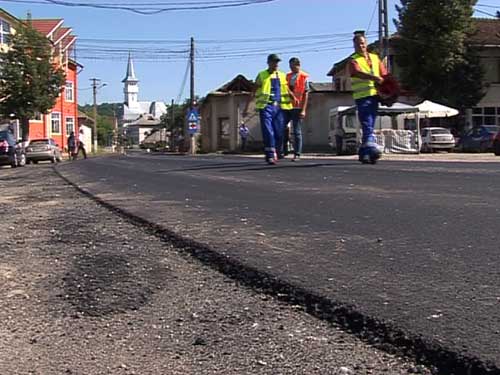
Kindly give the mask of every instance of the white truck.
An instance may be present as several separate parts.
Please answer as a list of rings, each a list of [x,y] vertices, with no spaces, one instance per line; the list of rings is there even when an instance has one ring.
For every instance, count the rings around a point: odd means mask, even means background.
[[[421,140],[418,126],[411,129],[405,127],[405,118],[412,119],[412,124],[419,124],[418,108],[401,103],[395,103],[392,107],[379,106],[378,115],[375,126],[375,134],[377,142],[382,151],[387,152],[410,153],[418,153],[420,150]],[[338,106],[329,110],[329,143],[333,149],[338,155],[345,154],[356,154],[361,140],[361,131],[355,106]]]

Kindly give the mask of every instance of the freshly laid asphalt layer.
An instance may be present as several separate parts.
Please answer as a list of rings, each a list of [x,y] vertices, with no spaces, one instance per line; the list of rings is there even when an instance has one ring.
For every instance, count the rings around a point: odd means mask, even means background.
[[[420,360],[436,365],[440,374],[467,374],[500,373],[500,280],[498,268],[500,219],[500,163],[403,162],[382,160],[378,165],[363,165],[351,160],[302,160],[299,164],[286,160],[275,166],[266,166],[262,160],[224,156],[178,156],[134,154],[127,156],[96,158],[69,163],[56,167],[62,176],[100,200],[164,228],[181,237],[204,245],[226,258],[269,276],[272,280],[300,291],[301,295],[317,304],[316,316],[328,315],[326,309],[346,317],[345,326],[359,334],[362,329],[371,330],[370,341],[412,353]]]

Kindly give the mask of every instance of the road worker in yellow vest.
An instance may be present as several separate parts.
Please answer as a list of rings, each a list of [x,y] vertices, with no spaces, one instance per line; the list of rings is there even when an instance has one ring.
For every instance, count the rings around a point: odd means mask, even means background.
[[[376,143],[374,132],[375,123],[379,102],[376,85],[383,82],[383,77],[388,74],[385,66],[377,54],[371,53],[368,51],[366,39],[363,32],[355,32],[353,40],[354,44],[355,52],[351,57],[349,66],[352,83],[353,97],[356,104],[359,119],[362,129],[362,143],[359,149],[359,160],[363,163],[370,163],[375,164],[380,157],[381,153]]]
[[[292,161],[299,161],[302,151],[303,142],[302,137],[302,127],[303,119],[305,118],[308,101],[308,82],[309,74],[301,70],[301,64],[299,58],[293,56],[289,61],[290,71],[287,75],[287,80],[290,91],[294,93],[293,108],[290,110],[285,112],[285,124],[291,121],[292,131],[294,138],[293,142],[294,154]],[[284,141],[287,143],[288,139]]]
[[[255,89],[251,99],[255,96],[256,102],[256,109],[259,114],[264,145],[265,159],[267,163],[273,165],[277,163],[277,160],[284,157],[282,152],[283,148],[284,122],[284,115],[283,111],[292,109],[292,102],[293,94],[289,90],[285,73],[278,70],[279,63],[281,60],[277,54],[270,54],[267,59],[268,68],[260,72],[257,76],[255,82]],[[244,118],[248,115],[248,108],[251,100],[249,100],[243,113]]]

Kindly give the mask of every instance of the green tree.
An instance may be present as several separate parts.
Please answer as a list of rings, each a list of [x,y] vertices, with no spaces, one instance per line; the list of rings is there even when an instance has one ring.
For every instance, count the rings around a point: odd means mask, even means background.
[[[395,21],[399,37],[395,42],[396,60],[401,69],[401,78],[403,85],[423,98],[437,101],[463,109],[477,104],[484,94],[482,83],[483,72],[478,59],[474,57],[474,51],[467,43],[468,36],[474,32],[472,16],[476,0],[448,0],[444,1],[428,0],[401,0],[401,6],[396,6],[399,18]]]
[[[34,117],[38,113],[48,113],[53,107],[65,81],[65,76],[63,70],[53,64],[51,57],[52,48],[47,38],[35,30],[28,21],[26,26],[19,27],[16,34],[12,36],[10,48],[5,52],[0,52],[0,97],[5,99],[0,104],[0,112],[4,117],[13,116],[20,120],[23,140],[29,139],[29,119]]]
[[[118,103],[102,103],[97,105],[97,132],[98,144],[102,146],[109,146],[111,142],[114,135],[114,119],[115,115],[119,113],[121,109],[122,104]],[[87,115],[92,118],[93,116],[93,105],[86,104],[88,105],[79,106],[79,110]]]

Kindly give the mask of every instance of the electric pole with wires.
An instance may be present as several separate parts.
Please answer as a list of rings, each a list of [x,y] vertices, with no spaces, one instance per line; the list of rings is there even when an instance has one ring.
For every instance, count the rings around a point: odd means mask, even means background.
[[[94,118],[92,135],[93,145],[92,149],[94,153],[97,152],[98,141],[97,132],[97,90],[102,87],[106,86],[106,82],[101,84],[101,80],[96,78],[91,78],[93,94],[93,116]]]
[[[386,59],[386,63],[389,73],[391,69],[389,58],[389,32],[388,15],[388,11],[387,0],[378,0],[379,4],[379,47],[380,51],[379,52],[382,58]]]
[[[196,152],[196,134],[199,129],[199,115],[198,111],[196,107],[195,96],[195,79],[194,72],[195,48],[194,39],[195,38],[191,37],[190,50],[190,102],[187,121],[188,125],[188,129],[190,136],[190,154],[194,155]]]
[[[194,79],[194,68],[195,50],[194,39],[195,38],[191,37],[190,50],[190,109],[192,109],[194,105],[195,96]]]

